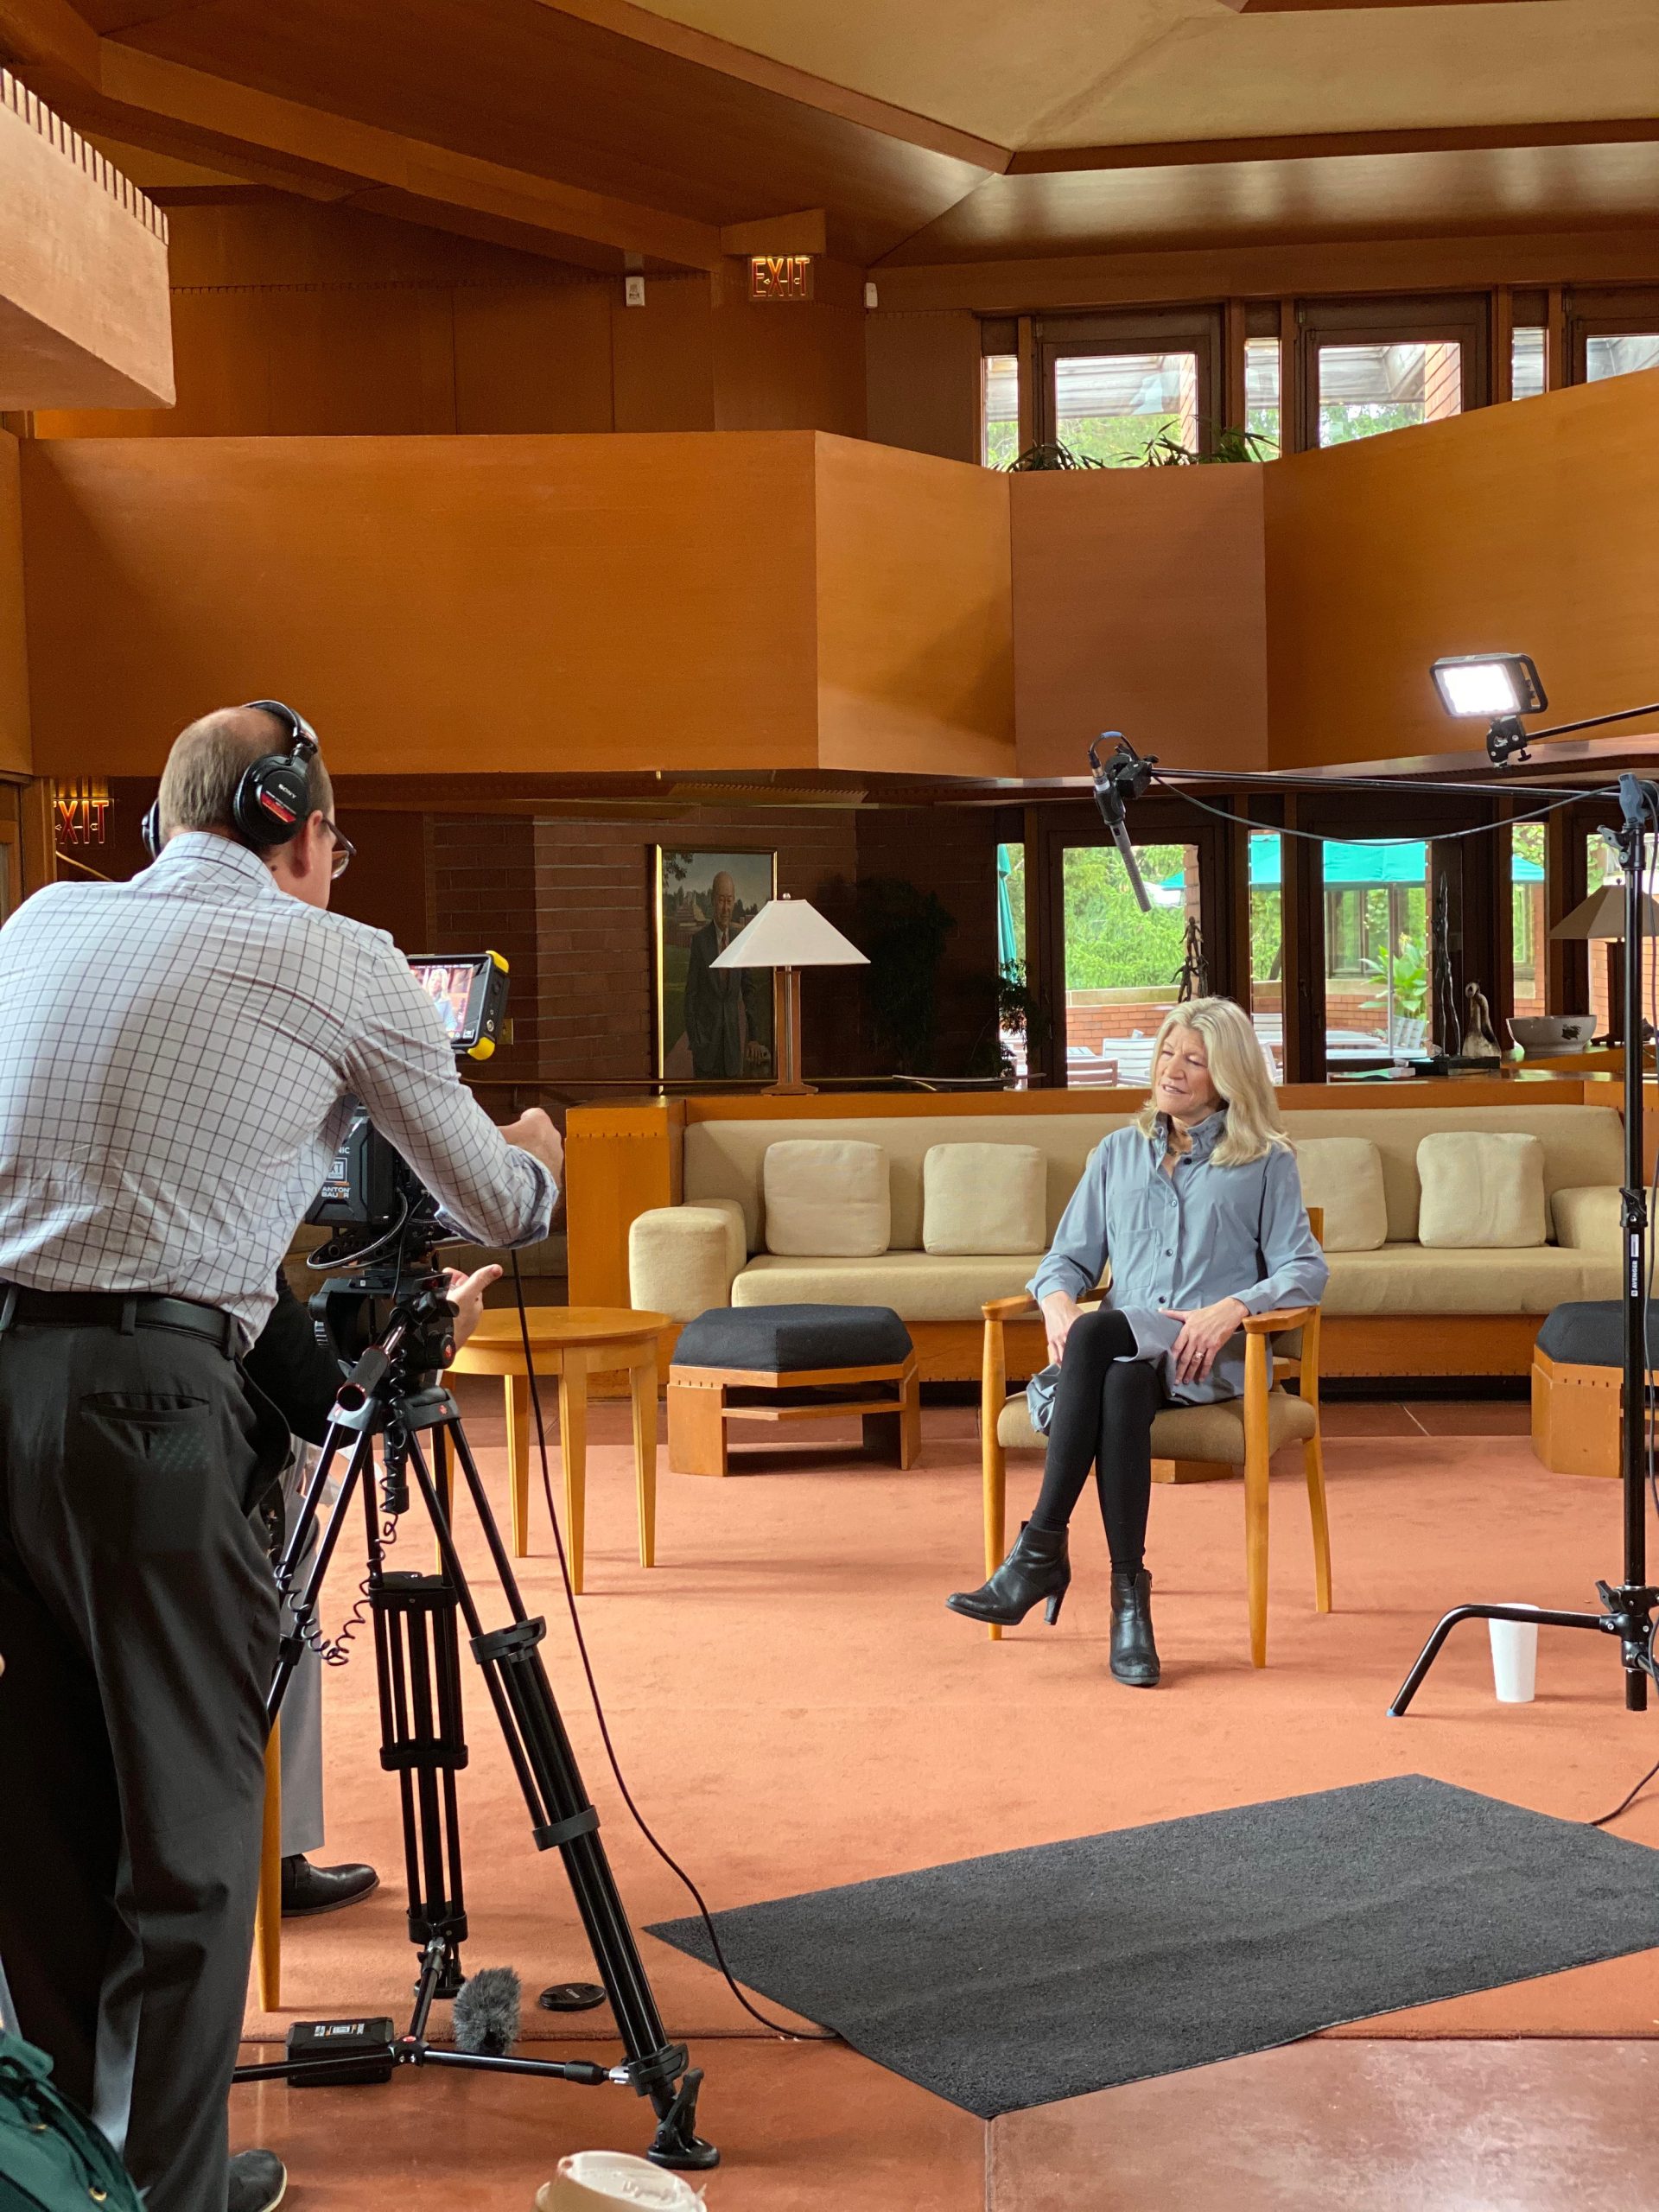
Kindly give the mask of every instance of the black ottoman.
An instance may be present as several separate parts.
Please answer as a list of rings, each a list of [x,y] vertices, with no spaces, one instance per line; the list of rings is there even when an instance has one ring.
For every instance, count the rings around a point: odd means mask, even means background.
[[[1552,1471],[1618,1478],[1620,1473],[1624,1309],[1621,1300],[1567,1303],[1554,1308],[1542,1324],[1535,1341],[1531,1376],[1531,1430],[1535,1453]],[[1649,1370],[1659,1368],[1659,1313],[1649,1315],[1648,1351]]]
[[[861,1420],[864,1447],[909,1469],[919,1452],[919,1384],[916,1356],[907,1328],[897,1314],[884,1307],[792,1304],[709,1309],[684,1326],[676,1346],[667,1388],[668,1458],[671,1471],[723,1476],[728,1473],[728,1433],[733,1420],[784,1421],[857,1414]]]

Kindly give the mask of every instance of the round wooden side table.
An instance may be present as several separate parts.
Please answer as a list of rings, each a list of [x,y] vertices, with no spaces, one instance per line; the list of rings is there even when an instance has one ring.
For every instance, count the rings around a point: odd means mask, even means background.
[[[573,1590],[580,1595],[583,1586],[586,1430],[588,1377],[595,1374],[626,1371],[632,1402],[641,1565],[649,1568],[654,1562],[658,1351],[661,1332],[674,1326],[670,1316],[652,1312],[607,1307],[548,1306],[526,1308],[531,1351],[538,1383],[556,1381],[564,1492],[566,1548]],[[512,1547],[516,1557],[528,1555],[528,1492],[533,1424],[519,1313],[515,1307],[488,1309],[453,1362],[451,1372],[503,1377],[512,1491]],[[543,1419],[551,1410],[543,1396]]]

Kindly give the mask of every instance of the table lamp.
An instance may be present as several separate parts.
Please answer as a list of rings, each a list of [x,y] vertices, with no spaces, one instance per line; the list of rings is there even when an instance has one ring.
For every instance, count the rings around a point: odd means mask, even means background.
[[[810,966],[868,964],[868,958],[807,901],[785,895],[767,902],[710,965],[714,969],[772,968],[780,976],[774,1027],[778,1033],[779,1081],[766,1088],[765,1095],[807,1095],[816,1089],[800,1079],[800,1011],[798,969]]]
[[[1609,1043],[1615,1046],[1624,1042],[1622,1020],[1624,940],[1625,936],[1624,885],[1617,880],[1593,892],[1549,931],[1554,940],[1603,941],[1606,944]],[[1649,941],[1659,941],[1659,906],[1645,893],[1643,926]]]

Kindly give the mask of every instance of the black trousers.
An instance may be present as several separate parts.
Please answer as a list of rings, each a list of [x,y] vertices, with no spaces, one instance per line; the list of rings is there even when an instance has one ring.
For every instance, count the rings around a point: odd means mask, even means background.
[[[287,1446],[284,1425],[208,1338],[150,1327],[16,1325],[0,1334],[0,1950],[22,2033],[51,2055],[58,2084],[92,2111],[156,2212],[226,2212],[228,2096],[247,1988],[263,1800],[264,1705],[275,1658],[278,1615],[259,1505]]]
[[[1151,1495],[1151,1428],[1155,1415],[1168,1402],[1160,1365],[1128,1357],[1135,1350],[1134,1332],[1122,1313],[1096,1308],[1078,1317],[1067,1337],[1052,1415],[1042,1487],[1030,1519],[1033,1526],[1054,1532],[1066,1528],[1092,1465],[1114,1572],[1137,1573],[1142,1566]]]

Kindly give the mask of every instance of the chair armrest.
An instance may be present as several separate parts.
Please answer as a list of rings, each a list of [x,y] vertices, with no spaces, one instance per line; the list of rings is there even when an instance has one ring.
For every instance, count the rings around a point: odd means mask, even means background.
[[[1275,1310],[1262,1314],[1247,1316],[1242,1325],[1243,1331],[1247,1336],[1275,1334],[1306,1325],[1319,1310],[1316,1306],[1305,1306],[1298,1308]]]
[[[1027,1294],[1020,1294],[984,1302],[981,1309],[987,1321],[1017,1319],[1041,1311],[1036,1300]]]

